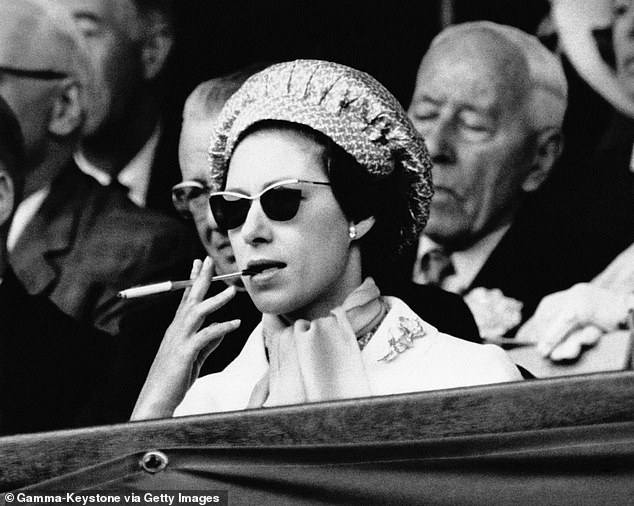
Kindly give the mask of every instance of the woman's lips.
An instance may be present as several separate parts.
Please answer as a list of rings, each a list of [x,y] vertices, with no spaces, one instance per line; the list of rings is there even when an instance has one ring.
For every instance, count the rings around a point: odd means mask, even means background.
[[[286,263],[275,261],[258,261],[254,262],[249,262],[246,270],[249,271],[249,276],[251,277],[251,281],[260,282],[268,280],[276,274],[280,270],[286,267]]]

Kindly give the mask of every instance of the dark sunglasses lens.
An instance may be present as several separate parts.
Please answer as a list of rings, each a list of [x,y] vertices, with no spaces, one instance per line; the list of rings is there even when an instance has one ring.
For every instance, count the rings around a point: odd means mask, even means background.
[[[266,215],[271,219],[277,221],[287,221],[291,219],[297,214],[300,204],[302,196],[302,192],[298,189],[280,188],[276,188],[267,192],[261,196],[260,200],[262,208]]]
[[[212,214],[218,226],[222,230],[229,230],[241,226],[244,222],[249,211],[250,203],[249,199],[226,200],[224,196],[220,195],[210,196],[209,202]]]

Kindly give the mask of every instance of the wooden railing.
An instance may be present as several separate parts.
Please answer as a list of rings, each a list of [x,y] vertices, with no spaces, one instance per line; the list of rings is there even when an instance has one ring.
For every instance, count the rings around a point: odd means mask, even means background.
[[[65,474],[129,454],[158,448],[189,447],[216,445],[233,446],[281,445],[412,440],[453,436],[501,433],[546,428],[582,426],[634,420],[634,372],[618,372],[545,380],[540,380],[403,395],[372,398],[161,420],[0,438],[0,490],[6,491]]]

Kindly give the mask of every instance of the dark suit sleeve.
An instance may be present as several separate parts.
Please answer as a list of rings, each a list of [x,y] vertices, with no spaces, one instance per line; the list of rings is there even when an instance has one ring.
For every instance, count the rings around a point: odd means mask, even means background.
[[[81,424],[79,420],[95,393],[101,389],[118,353],[118,346],[116,338],[80,324],[59,310],[44,297],[31,297],[18,292],[11,300],[20,304],[12,307],[4,300],[2,311],[7,311],[2,318],[0,336],[0,433],[5,434],[35,432],[74,427]]]

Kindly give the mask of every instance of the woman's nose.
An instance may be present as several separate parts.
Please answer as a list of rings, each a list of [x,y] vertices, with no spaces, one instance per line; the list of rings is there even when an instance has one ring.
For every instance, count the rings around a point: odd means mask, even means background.
[[[270,220],[266,215],[261,207],[260,200],[257,199],[252,202],[240,232],[245,243],[253,245],[264,242],[269,242],[271,238]]]

